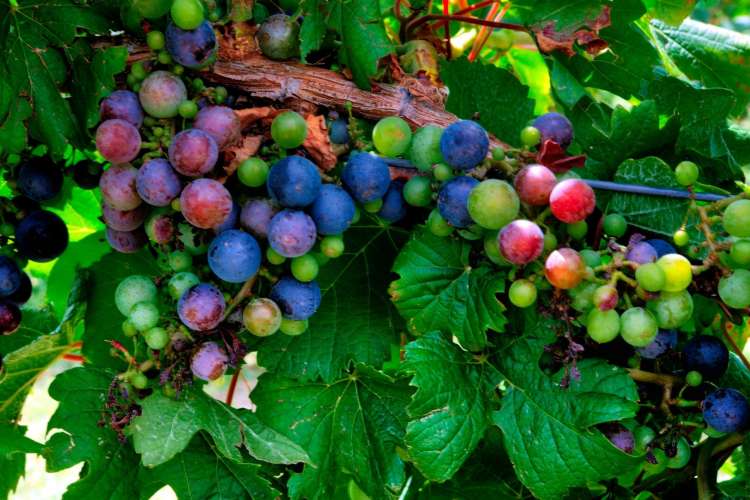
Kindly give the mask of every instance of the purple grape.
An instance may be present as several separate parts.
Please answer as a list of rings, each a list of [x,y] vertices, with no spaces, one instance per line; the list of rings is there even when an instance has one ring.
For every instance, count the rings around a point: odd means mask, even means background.
[[[214,342],[209,341],[202,344],[198,350],[193,355],[191,362],[191,370],[194,376],[202,380],[207,381],[215,380],[223,375],[226,371],[229,359],[224,349]]]
[[[95,138],[97,148],[105,159],[115,164],[124,164],[129,162],[136,158],[141,148],[141,138],[137,128],[127,121],[119,119],[111,119],[101,123],[97,129]]]
[[[279,209],[271,200],[265,199],[252,199],[247,202],[242,209],[240,216],[240,223],[242,227],[250,232],[257,237],[263,238],[267,238],[269,225],[272,218],[278,213]]]
[[[657,251],[649,244],[645,242],[638,242],[630,247],[627,252],[626,256],[626,260],[640,264],[644,264],[654,262],[657,260],[658,256]]]
[[[646,359],[655,359],[665,354],[666,352],[675,348],[678,341],[678,334],[676,330],[659,330],[656,338],[648,346],[636,349],[640,356]]]
[[[13,293],[7,297],[7,300],[19,306],[20,306],[27,302],[31,297],[33,291],[32,286],[31,280],[27,273],[23,272],[21,274],[21,283],[18,289]]]
[[[225,147],[239,139],[241,131],[241,123],[238,116],[231,108],[224,106],[207,106],[200,110],[197,114],[193,123],[193,127],[209,134],[215,141],[220,149],[224,149]]]
[[[0,335],[8,335],[16,331],[20,325],[22,315],[20,310],[17,305],[11,302],[3,300],[4,301],[0,301]]]
[[[348,126],[348,121],[342,118],[339,118],[330,123],[329,130],[329,135],[330,139],[333,144],[348,144],[350,139],[349,135]]]
[[[721,432],[729,433],[744,430],[750,423],[750,406],[744,395],[735,389],[727,388],[722,388],[708,395],[703,402],[703,414],[705,422],[713,428]]]
[[[161,213],[155,213],[146,221],[145,230],[149,240],[157,244],[166,244],[174,238],[175,230],[175,226],[172,218],[165,214]]]
[[[705,379],[716,379],[722,376],[727,369],[729,359],[728,350],[722,341],[712,336],[706,335],[698,335],[690,340],[685,346],[682,352],[685,371],[697,371],[701,373]]]
[[[115,209],[124,211],[133,210],[141,204],[142,200],[138,194],[136,187],[137,169],[129,165],[113,165],[102,174],[99,184],[103,200],[110,206]]]
[[[102,217],[106,225],[111,228],[118,231],[133,231],[142,225],[149,211],[143,204],[133,210],[125,211],[118,210],[111,207],[107,204],[103,202],[102,207]]]
[[[540,116],[534,120],[532,125],[540,131],[542,144],[548,140],[554,141],[564,149],[568,147],[572,141],[573,137],[573,128],[571,122],[564,116],[558,113],[551,112]]]
[[[669,254],[678,253],[674,246],[664,240],[660,239],[651,239],[645,242],[649,244],[656,250],[658,257]]]
[[[390,171],[387,164],[380,158],[370,153],[353,153],[347,162],[342,172],[341,179],[346,189],[349,191],[353,198],[361,203],[366,203],[380,199],[384,196],[390,185]]]
[[[605,436],[609,439],[612,444],[625,453],[632,454],[635,448],[635,441],[634,434],[629,430],[620,424],[606,424],[604,432]]]
[[[240,230],[230,229],[219,234],[210,244],[207,257],[209,266],[216,276],[225,281],[232,283],[242,283],[257,273],[260,266],[261,258],[260,246],[252,236]]]
[[[226,305],[223,295],[217,288],[209,284],[202,283],[191,288],[183,294],[179,300],[177,308],[180,319],[188,328],[198,331],[207,331],[216,328],[222,321]]]
[[[382,218],[391,223],[397,222],[405,217],[407,210],[406,204],[403,197],[403,193],[404,181],[393,181],[383,198],[383,204],[378,214]]]
[[[303,255],[309,251],[314,245],[316,240],[316,227],[312,218],[303,212],[287,209],[286,208],[273,217],[269,225],[268,238],[270,246],[278,253],[285,257],[295,257]]]
[[[145,246],[147,242],[147,237],[141,228],[134,231],[118,231],[111,228],[107,228],[106,233],[107,240],[110,246],[115,250],[122,253],[132,253],[136,252]]]
[[[469,195],[472,189],[479,184],[479,181],[471,177],[465,176],[460,176],[447,181],[442,187],[438,195],[437,205],[441,216],[451,225],[458,228],[466,227],[472,224],[472,219],[468,211],[467,205]]]
[[[458,169],[467,170],[475,167],[485,159],[489,150],[489,137],[482,126],[470,120],[462,120],[449,125],[444,131],[440,139],[440,150],[447,164]]]
[[[61,190],[63,183],[63,174],[61,168],[45,158],[39,157],[34,157],[21,165],[18,174],[17,183],[18,187],[22,194],[33,200],[40,202],[49,200],[55,197]]]
[[[73,180],[81,189],[93,189],[99,186],[99,182],[103,171],[102,169],[102,165],[91,160],[85,160],[73,166]]]
[[[235,202],[233,202],[231,211],[228,217],[220,224],[212,228],[217,234],[227,230],[235,228],[239,219],[240,209],[239,205]]]
[[[268,193],[281,205],[288,208],[301,208],[310,205],[316,198],[320,191],[322,182],[316,165],[301,156],[288,156],[275,163],[270,169],[267,180]]]
[[[175,75],[166,71],[155,71],[148,76],[141,84],[139,92],[139,100],[144,110],[150,115],[156,118],[170,118],[175,117],[178,113],[178,108],[180,104],[187,99],[187,91],[185,86],[181,79]]]
[[[54,213],[44,210],[38,210],[25,217],[16,228],[15,241],[16,247],[19,253],[29,259],[36,262],[46,262],[52,260],[62,254],[67,247],[69,239],[68,229],[63,220]]]
[[[271,290],[270,297],[279,307],[286,318],[296,320],[305,320],[312,316],[320,306],[321,300],[321,293],[317,282],[313,281],[306,283],[301,282],[289,276],[285,276],[278,281]]]
[[[22,277],[22,272],[14,260],[6,256],[0,256],[0,297],[6,297],[11,295],[17,291],[21,285]]]
[[[186,186],[180,197],[180,205],[182,214],[192,225],[202,229],[209,229],[221,225],[230,216],[233,205],[233,200],[228,190],[220,182],[210,179],[197,179]]]
[[[337,235],[343,233],[350,225],[354,217],[356,208],[354,202],[348,193],[341,187],[331,184],[326,184],[321,187],[320,193],[309,209],[310,213],[319,233],[325,235]]]
[[[216,51],[217,43],[215,34],[210,23],[204,20],[195,30],[183,30],[176,26],[170,22],[166,30],[166,48],[170,55],[181,65],[191,69],[195,69],[200,68],[211,62]]]
[[[137,128],[141,127],[144,117],[142,109],[137,95],[129,90],[116,90],[103,99],[100,104],[100,121],[105,121],[111,119],[121,119],[127,121]]]
[[[189,129],[179,132],[173,139],[168,149],[169,160],[175,170],[184,175],[191,177],[199,177],[211,171],[215,165],[218,158],[218,146],[212,137],[207,133],[201,130],[195,129]]]
[[[139,195],[144,201],[150,205],[160,207],[167,206],[180,194],[182,186],[179,178],[172,167],[167,160],[160,158],[156,158],[148,161],[142,165],[137,174],[136,179],[136,188]]]

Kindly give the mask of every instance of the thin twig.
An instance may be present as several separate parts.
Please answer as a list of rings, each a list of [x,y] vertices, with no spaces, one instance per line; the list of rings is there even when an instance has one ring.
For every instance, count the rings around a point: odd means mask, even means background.
[[[672,390],[675,385],[683,384],[683,380],[678,377],[666,374],[659,374],[638,369],[628,369],[629,375],[635,381],[660,385],[663,387],[662,401],[660,407],[663,412],[667,415],[671,415],[670,405],[674,403],[672,396]]]
[[[227,306],[225,313],[224,318],[227,318],[238,304],[243,300],[251,295],[251,289],[255,282],[257,278],[257,274],[247,280],[243,285],[236,295],[232,298]]]
[[[239,375],[241,370],[236,370],[232,377],[228,391],[226,399],[226,404],[231,406],[237,383]]]

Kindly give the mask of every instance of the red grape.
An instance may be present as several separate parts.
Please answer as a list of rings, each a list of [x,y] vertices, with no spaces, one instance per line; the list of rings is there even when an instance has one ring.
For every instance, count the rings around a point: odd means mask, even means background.
[[[561,248],[552,252],[548,257],[545,263],[545,275],[547,279],[553,286],[563,289],[570,289],[575,287],[582,281],[585,271],[585,264],[583,260],[575,250],[568,248]]]
[[[103,202],[102,207],[102,217],[106,225],[111,228],[118,231],[131,231],[141,226],[148,213],[147,209],[143,204],[134,209],[125,211],[115,209]]]
[[[136,158],[141,147],[141,138],[137,128],[127,121],[120,119],[111,119],[105,121],[98,126],[96,133],[96,144],[97,148],[104,158],[113,163],[121,164],[127,163]]]
[[[211,171],[215,164],[218,158],[218,147],[212,136],[202,130],[194,129],[187,129],[175,135],[169,147],[169,160],[175,170],[184,175],[191,177],[199,177]]]
[[[136,94],[127,90],[116,90],[100,102],[100,121],[116,118],[126,120],[138,128],[142,125],[143,119],[143,112]]]
[[[550,195],[550,207],[554,216],[561,221],[567,223],[572,223],[582,221],[594,211],[595,205],[595,194],[591,187],[583,181],[579,179],[566,179],[555,186]]]
[[[231,108],[224,106],[207,106],[198,112],[193,124],[194,128],[201,130],[209,134],[216,142],[219,148],[222,149],[236,140],[240,137],[241,125],[239,118]]]
[[[180,197],[181,213],[193,225],[199,228],[208,229],[222,224],[231,213],[233,205],[231,195],[223,185],[217,181],[209,179],[197,179],[186,186]]]
[[[16,331],[20,325],[22,314],[17,305],[11,302],[5,301],[0,301],[0,335],[8,335]]]
[[[168,215],[158,213],[153,215],[146,221],[145,228],[146,234],[151,241],[157,244],[166,244],[174,237],[175,231],[175,226],[173,221]]]
[[[509,261],[517,265],[524,265],[534,260],[540,256],[543,250],[544,242],[544,235],[541,229],[533,222],[526,220],[516,220],[505,226],[498,234],[498,242],[502,256]]]
[[[121,211],[132,210],[141,204],[143,200],[139,197],[136,186],[137,169],[129,165],[113,165],[101,175],[99,186],[101,190],[103,200],[111,207]]]
[[[543,165],[532,164],[527,166],[518,172],[514,180],[514,186],[521,200],[525,203],[535,206],[545,205],[549,203],[550,195],[557,182],[557,180],[553,172]]]

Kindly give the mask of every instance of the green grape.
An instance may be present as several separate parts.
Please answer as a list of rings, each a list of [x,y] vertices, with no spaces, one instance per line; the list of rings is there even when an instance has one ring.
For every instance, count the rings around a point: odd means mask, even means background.
[[[668,458],[667,463],[667,467],[673,469],[681,469],[689,463],[691,456],[691,449],[688,442],[684,436],[680,436],[676,444],[676,453],[674,457]]]
[[[259,298],[253,300],[244,307],[243,314],[243,323],[246,329],[252,334],[259,337],[264,337],[272,335],[278,331],[282,322],[282,314],[278,306],[273,300],[266,298]]]
[[[635,347],[644,347],[651,343],[658,333],[658,325],[656,320],[650,312],[640,307],[635,307],[625,311],[621,316],[621,334],[624,340],[629,344]]]
[[[659,258],[656,263],[661,268],[665,275],[665,283],[662,289],[663,291],[672,292],[682,291],[688,287],[692,281],[692,268],[688,259],[681,255],[677,254],[666,254]]]
[[[442,182],[449,180],[454,177],[454,173],[450,166],[444,163],[438,163],[433,170],[433,175],[436,180]]]
[[[662,268],[655,263],[647,263],[639,266],[635,273],[635,277],[640,287],[649,292],[657,292],[662,290],[666,282],[666,276]]]
[[[379,212],[383,205],[383,199],[378,199],[363,204],[363,208],[366,212],[371,213],[375,213]]]
[[[640,454],[645,453],[648,446],[656,437],[656,432],[651,428],[647,426],[637,426],[633,432],[634,436],[635,451]]]
[[[129,319],[126,319],[122,324],[122,328],[123,334],[127,337],[132,337],[138,334],[138,330]]]
[[[194,101],[190,100],[185,100],[179,104],[178,108],[178,112],[180,116],[184,118],[191,119],[195,117],[198,111],[198,106]]]
[[[430,180],[426,177],[420,176],[415,176],[407,181],[403,188],[403,196],[405,201],[412,206],[421,207],[427,207],[432,201],[432,192]]]
[[[500,161],[505,160],[506,156],[505,150],[501,147],[494,147],[491,152],[492,158],[492,159],[496,161]]]
[[[133,6],[142,17],[151,20],[159,19],[168,13],[172,4],[172,0],[133,0]]]
[[[294,320],[283,318],[282,319],[279,330],[284,334],[292,336],[300,335],[305,332],[308,328],[308,320]]]
[[[653,464],[647,461],[644,465],[643,468],[647,476],[655,475],[660,473],[666,470],[668,461],[668,458],[662,449],[656,448],[652,450],[652,451],[657,463]]]
[[[537,295],[537,290],[535,285],[529,281],[524,279],[520,279],[513,282],[509,289],[508,295],[512,304],[520,308],[525,308],[531,306],[536,301]]]
[[[682,161],[677,166],[675,170],[675,178],[680,185],[685,186],[691,186],[697,181],[699,174],[699,170],[697,165],[690,161]]]
[[[588,313],[586,325],[588,335],[595,341],[599,343],[606,343],[615,339],[620,331],[620,318],[617,312],[613,309],[604,311],[594,308]]]
[[[340,235],[330,235],[324,237],[321,241],[320,245],[321,251],[325,256],[331,258],[335,258],[340,257],[343,253],[345,249],[345,245],[343,239]]]
[[[274,141],[281,147],[286,149],[290,149],[298,147],[302,145],[307,135],[307,125],[304,118],[298,113],[293,111],[285,111],[276,116],[271,125],[271,135]]]
[[[355,225],[356,224],[360,221],[361,215],[361,211],[359,207],[355,206],[354,216],[353,216],[352,220],[351,225]]]
[[[519,212],[520,206],[520,201],[513,187],[505,181],[490,179],[481,182],[470,191],[467,205],[468,211],[472,219],[483,228],[490,229],[499,229],[515,219]]]
[[[194,78],[191,83],[192,87],[195,92],[200,92],[204,90],[205,86],[205,84],[202,79],[198,78]]]
[[[298,281],[305,282],[309,282],[313,280],[317,277],[319,270],[319,264],[315,257],[309,254],[307,254],[293,258],[291,261],[291,270],[292,274]]]
[[[544,235],[544,252],[550,252],[556,249],[558,244],[557,237],[550,231],[546,231]]]
[[[136,389],[141,390],[146,388],[148,384],[148,379],[143,373],[139,372],[132,372],[128,378],[131,385]]]
[[[750,240],[736,240],[732,245],[730,251],[730,256],[734,262],[741,265],[745,265],[750,264]]]
[[[200,283],[198,276],[190,272],[179,272],[170,278],[167,287],[169,294],[174,300],[178,300],[187,290]]]
[[[247,159],[241,163],[238,169],[237,174],[240,181],[243,184],[250,187],[259,187],[265,185],[269,171],[269,166],[265,161],[257,157],[253,157]]]
[[[730,276],[721,278],[719,282],[718,289],[719,296],[724,303],[731,308],[742,309],[747,308],[750,304],[750,271],[743,269],[736,269]]]
[[[435,235],[440,237],[444,237],[450,235],[454,230],[453,226],[450,225],[441,215],[437,209],[433,209],[429,215],[427,221],[427,226],[430,231]]]
[[[268,262],[274,265],[279,265],[285,262],[286,258],[280,254],[275,251],[274,249],[269,246],[266,251],[266,258]]]
[[[156,350],[160,350],[164,348],[168,344],[169,340],[169,335],[165,329],[160,327],[153,327],[144,332],[143,335],[146,343],[150,349]]]
[[[725,210],[722,221],[724,229],[731,235],[739,238],[750,237],[750,200],[745,199],[732,202]]]
[[[577,240],[583,239],[586,235],[588,231],[588,226],[585,220],[566,225],[566,230],[569,236],[574,239]]]
[[[531,126],[527,126],[522,130],[520,135],[521,143],[525,146],[530,148],[535,146],[539,144],[541,140],[541,132],[535,127]]]
[[[579,253],[582,258],[587,266],[594,268],[600,265],[602,261],[599,252],[589,249],[582,249]]]
[[[432,166],[443,161],[443,157],[440,148],[440,140],[443,132],[442,128],[435,125],[427,125],[416,130],[411,141],[411,146],[409,150],[409,159],[420,171],[429,172]]]
[[[204,20],[204,10],[200,0],[174,0],[170,9],[171,16],[175,24],[182,30],[193,30],[199,27]]]
[[[168,65],[172,63],[174,61],[169,53],[165,51],[162,51],[157,54],[157,60],[160,64],[164,65]]]
[[[499,266],[511,266],[512,264],[505,259],[501,254],[499,245],[497,240],[498,236],[498,231],[492,231],[485,235],[483,243],[483,247],[486,255],[490,261]]]
[[[212,10],[209,14],[208,19],[209,17],[209,21],[213,22],[217,22],[221,17],[221,12],[218,10]]]
[[[134,305],[143,302],[155,302],[157,299],[157,289],[151,279],[145,276],[139,275],[131,275],[120,282],[115,291],[115,303],[117,308],[124,316],[128,316]]]
[[[398,156],[407,151],[412,139],[412,132],[408,124],[401,118],[397,116],[391,116],[379,120],[373,129],[372,134],[372,139],[376,149],[384,156],[393,157]]]
[[[130,314],[128,318],[136,329],[143,332],[157,325],[159,318],[159,309],[153,302],[140,302],[132,307]]]
[[[147,77],[148,73],[142,61],[138,61],[133,63],[130,70],[130,74],[132,74],[136,80],[141,81]]]
[[[611,236],[618,238],[622,237],[626,233],[627,229],[627,223],[626,218],[619,214],[608,214],[604,219],[603,224],[603,228],[605,233]]]
[[[683,247],[689,243],[689,234],[683,229],[678,229],[673,236],[673,240],[675,244],[679,247]]]
[[[176,272],[187,271],[192,267],[192,258],[191,254],[185,251],[179,250],[171,252],[168,256],[168,264],[171,269]]]
[[[214,99],[217,104],[219,104],[223,102],[228,96],[228,91],[225,87],[221,86],[218,86],[214,88]]]
[[[656,318],[659,327],[665,329],[675,329],[680,327],[686,323],[692,316],[694,306],[692,296],[685,290],[678,292],[661,292],[658,298],[647,303],[648,310],[652,312]]]
[[[128,74],[126,78],[126,82],[128,86],[132,88],[136,86],[136,85],[140,86],[140,84],[137,78],[132,74]]]
[[[568,292],[571,298],[571,306],[575,310],[581,312],[585,312],[593,307],[593,295],[598,286],[596,283],[586,281],[579,284]]]
[[[687,373],[685,378],[686,382],[689,386],[696,387],[701,385],[703,381],[703,377],[701,373],[694,370],[692,370]]]
[[[153,51],[158,51],[163,49],[165,45],[165,38],[163,32],[157,30],[153,30],[148,33],[146,38],[148,47]]]

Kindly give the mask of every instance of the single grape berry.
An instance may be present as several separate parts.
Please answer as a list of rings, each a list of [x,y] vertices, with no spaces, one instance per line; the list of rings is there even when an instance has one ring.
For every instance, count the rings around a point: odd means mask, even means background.
[[[160,350],[165,348],[169,342],[170,338],[168,332],[164,328],[158,327],[154,327],[143,332],[144,339],[149,348],[153,350]]]
[[[750,200],[742,200],[733,201],[724,211],[722,222],[725,230],[732,236],[740,238],[750,237]]]
[[[220,225],[230,216],[233,206],[232,197],[225,187],[217,181],[210,179],[197,179],[188,184],[183,190],[179,198],[181,211],[186,220],[194,226],[203,229],[209,229]]]
[[[187,90],[181,79],[175,75],[166,71],[155,71],[148,76],[142,83],[139,92],[139,98],[141,105],[146,112],[153,117],[158,118],[171,118],[177,116],[179,105],[187,99]]]
[[[204,10],[203,6],[199,0],[173,0],[170,11],[171,17],[176,25],[185,30],[193,30],[199,27],[204,20]]]
[[[373,129],[372,136],[374,146],[382,155],[392,157],[399,156],[406,152],[410,145],[412,138],[412,131],[408,124],[401,118],[397,116],[389,116],[378,121]]]
[[[676,253],[676,248],[666,241],[662,239],[651,239],[645,241],[656,250],[658,257],[668,254],[672,253]]]
[[[594,308],[587,315],[586,327],[588,335],[597,343],[606,343],[615,339],[620,331],[621,323],[619,314],[614,309],[604,310]]]
[[[454,168],[465,170],[473,168],[484,160],[489,150],[489,139],[484,128],[475,122],[468,120],[462,120],[453,123],[444,130],[440,140],[440,149],[446,163]]]
[[[623,312],[621,319],[621,336],[627,343],[635,347],[644,347],[650,344],[656,337],[658,333],[658,325],[656,320],[650,312],[640,307],[634,307]]]
[[[142,200],[138,194],[136,184],[138,170],[129,165],[113,165],[102,174],[99,185],[103,200],[114,209],[125,211],[134,209],[142,203]]]
[[[543,165],[533,164],[525,167],[518,172],[514,179],[514,186],[521,201],[533,206],[542,206],[548,204],[551,192],[557,183],[557,179],[552,171]]]
[[[575,287],[582,281],[585,271],[585,264],[579,254],[575,250],[568,248],[561,248],[550,253],[545,263],[545,276],[550,283],[554,286],[563,289],[570,289]]]
[[[596,204],[594,191],[583,180],[571,178],[560,182],[555,186],[550,194],[550,208],[554,216],[561,221],[567,223],[573,223],[583,220],[594,212]]]
[[[198,112],[193,123],[193,127],[207,133],[213,138],[220,150],[226,147],[239,139],[241,132],[241,123],[235,111],[228,107],[224,106],[206,106]]]
[[[403,197],[408,204],[417,207],[426,207],[430,205],[432,201],[432,191],[430,179],[428,177],[420,176],[415,176],[408,180],[404,186],[403,193]]]
[[[437,206],[441,216],[450,224],[454,227],[463,228],[472,224],[473,220],[468,209],[468,202],[470,194],[475,187],[479,185],[479,181],[471,177],[465,176],[460,176],[452,179],[443,185],[438,195]]]
[[[160,31],[156,30],[152,30],[147,33],[146,38],[147,44],[149,48],[153,51],[157,51],[162,50],[165,46],[165,40],[164,33]],[[142,3],[147,3],[146,1]]]
[[[722,277],[719,282],[718,289],[719,296],[726,305],[732,308],[741,309],[747,308],[750,304],[750,271],[743,269],[736,269],[727,277]]]
[[[599,287],[596,283],[585,281],[572,288],[568,293],[571,298],[571,306],[575,310],[581,312],[589,311],[593,306],[593,293]]]
[[[136,176],[136,189],[139,195],[144,201],[150,205],[160,207],[168,206],[172,201],[179,196],[182,189],[181,181],[168,161],[161,158],[155,158],[148,161],[141,166]]]
[[[32,286],[31,280],[29,276],[26,272],[21,272],[21,279],[20,286],[12,293],[7,296],[7,300],[19,306],[25,304],[31,297],[33,291]]]
[[[454,177],[454,173],[452,168],[444,163],[439,163],[434,166],[433,171],[433,176],[436,180],[440,182],[444,182],[449,180]]]
[[[314,281],[307,283],[303,283],[289,276],[284,276],[273,287],[270,294],[270,298],[279,306],[285,318],[296,320],[305,320],[312,316],[320,306],[321,300],[321,293],[318,284]]]
[[[91,160],[84,160],[73,166],[73,181],[82,189],[93,189],[99,186],[100,179],[103,172],[102,165]]]
[[[280,326],[280,330],[283,334],[291,336],[296,336],[300,335],[305,332],[308,328],[308,320],[294,320],[286,318],[283,318]]]
[[[334,144],[349,144],[350,139],[347,120],[342,118],[338,118],[329,124],[329,133],[330,141]]]
[[[699,170],[697,165],[690,161],[682,161],[677,166],[675,170],[675,178],[680,185],[685,186],[691,186],[697,181],[699,174]]]
[[[649,292],[657,292],[662,290],[666,281],[666,276],[663,270],[656,263],[650,262],[652,263],[641,264],[636,270],[635,277],[637,282],[640,287]]]
[[[288,16],[283,14],[276,14],[271,16],[262,23],[256,35],[256,39],[259,47],[264,55],[270,59],[279,60],[289,59],[296,56],[299,51],[299,26],[295,20]]]
[[[301,208],[310,205],[319,195],[322,182],[316,166],[308,160],[299,156],[287,156],[274,164],[270,170],[267,180],[268,190],[272,197],[283,206],[289,208]]]
[[[144,116],[138,97],[135,93],[128,90],[116,90],[111,93],[101,101],[99,113],[100,123],[110,119],[121,119],[131,123],[135,128],[140,128],[143,122]]]
[[[266,258],[270,264],[275,265],[281,265],[286,261],[286,257],[276,252],[273,248],[269,246],[266,250]]]
[[[142,225],[148,213],[148,209],[142,205],[132,210],[126,211],[117,210],[104,203],[102,205],[102,218],[107,226],[118,231],[133,231]]]
[[[527,126],[522,129],[520,134],[520,138],[522,145],[528,148],[535,147],[540,143],[541,139],[541,133],[539,129],[533,126]]]
[[[738,240],[733,242],[730,250],[730,256],[734,262],[740,265],[745,265],[750,264],[750,240]]]
[[[687,231],[683,229],[678,229],[673,236],[673,240],[675,244],[679,247],[683,247],[689,243],[689,235]]]
[[[217,161],[219,152],[218,147],[212,136],[200,129],[186,129],[174,136],[168,150],[169,160],[176,171],[188,177],[201,177],[213,169]]]
[[[23,195],[35,201],[40,202],[46,201],[52,199],[60,192],[63,182],[63,178],[62,169],[47,159],[39,157],[34,157],[21,165],[18,171],[17,186]]]
[[[15,293],[20,288],[23,274],[16,262],[7,256],[0,256],[0,297],[7,297]]]
[[[401,180],[394,180],[389,187],[386,193],[382,199],[383,203],[377,213],[379,217],[391,223],[397,222],[406,217],[407,207],[403,197],[403,192],[404,182]]]
[[[637,348],[636,351],[642,357],[646,359],[655,359],[665,354],[676,347],[678,342],[678,334],[676,330],[659,330],[658,334],[651,343],[644,347]]]
[[[376,156],[368,153],[353,153],[349,158],[342,172],[341,179],[345,187],[350,193],[354,199],[361,203],[365,203],[380,199],[384,196],[390,185],[390,172],[388,166],[383,160]]]
[[[619,300],[619,295],[615,286],[609,284],[598,287],[594,292],[592,299],[594,306],[601,311],[605,311],[613,309],[616,307]]]
[[[704,419],[709,426],[719,431],[727,433],[744,430],[750,423],[750,406],[744,395],[735,389],[727,388],[722,388],[708,395],[703,402],[703,413]]]
[[[635,440],[633,432],[631,431],[621,424],[617,423],[610,424],[605,424],[604,434],[613,445],[625,453],[632,454],[635,448]]]
[[[167,285],[167,287],[169,294],[173,299],[177,300],[189,289],[199,284],[200,282],[199,278],[194,273],[182,271],[177,273],[171,277]]]
[[[564,149],[569,146],[573,139],[573,127],[570,121],[564,116],[558,113],[551,112],[540,116],[533,121],[532,125],[538,129],[541,135],[541,142],[542,144],[549,140],[553,141],[559,145]]]
[[[152,280],[146,276],[140,275],[131,275],[120,282],[115,291],[115,304],[120,313],[128,317],[133,306],[139,303],[155,303],[157,299],[157,289]]]
[[[627,230],[627,221],[622,215],[618,214],[608,214],[604,219],[603,224],[603,228],[605,233],[609,235],[614,237],[619,238],[623,236]]]
[[[433,209],[430,213],[427,220],[427,226],[431,233],[439,237],[444,237],[450,235],[454,231],[454,227],[452,226],[442,217],[437,209]]]
[[[295,257],[303,255],[309,251],[315,244],[317,230],[313,219],[305,213],[300,211],[285,209],[273,217],[269,225],[268,236],[269,244],[276,252],[285,257]]]
[[[37,210],[24,218],[16,227],[15,244],[19,254],[28,259],[37,262],[46,262],[54,259],[61,255],[68,246],[69,238],[67,226],[59,216],[49,211],[43,210]]]
[[[371,213],[378,213],[383,205],[383,199],[381,198],[363,204],[363,208],[366,212]]]
[[[331,258],[335,258],[340,257],[343,253],[345,249],[345,245],[343,239],[340,235],[331,235],[323,238],[320,244],[321,252],[327,257]]]
[[[582,249],[579,253],[588,267],[594,268],[598,266],[602,263],[602,259],[600,254],[596,251],[589,249]]]
[[[258,272],[261,260],[261,249],[254,237],[240,230],[230,229],[220,233],[210,244],[207,258],[209,266],[215,275],[225,281],[232,283],[241,283],[247,280]]]
[[[508,261],[516,265],[524,265],[529,263],[538,258],[542,254],[544,243],[544,236],[542,230],[533,222],[526,220],[517,220],[508,224],[498,233],[497,244],[499,247],[501,255]]]
[[[238,178],[242,184],[251,187],[260,187],[266,183],[269,171],[269,166],[265,161],[258,157],[254,157],[246,160],[241,163],[237,171]]]
[[[246,305],[243,311],[243,323],[246,329],[252,334],[259,337],[266,337],[272,335],[278,331],[281,325],[282,319],[282,314],[277,304],[273,301],[267,298],[256,298]]]
[[[8,335],[14,333],[20,325],[22,317],[22,313],[17,305],[11,302],[4,300],[0,301],[0,335]]]
[[[188,251],[182,250],[176,250],[169,253],[167,258],[169,267],[173,271],[177,272],[186,271],[192,268],[192,255]]]
[[[658,255],[655,249],[649,244],[643,241],[642,241],[629,246],[626,255],[626,260],[639,264],[645,264],[657,261]]]
[[[566,225],[566,231],[571,238],[575,240],[582,240],[586,235],[588,231],[588,225],[585,220]]]
[[[661,257],[657,260],[657,265],[664,271],[665,277],[665,284],[662,291],[671,292],[676,292],[684,290],[689,286],[692,281],[692,268],[688,259],[681,255],[677,254],[668,254]]]
[[[95,138],[97,149],[105,159],[113,163],[120,164],[125,164],[135,159],[139,152],[141,147],[141,138],[137,128],[127,121],[119,119],[110,119],[101,123],[97,129]]]
[[[148,238],[142,228],[131,231],[118,231],[109,227],[106,230],[106,238],[111,248],[121,253],[134,253],[138,251],[146,245],[148,241]]]
[[[290,267],[291,272],[295,279],[305,283],[313,281],[317,277],[319,270],[319,265],[317,259],[309,253],[292,259]]]
[[[272,218],[278,213],[279,209],[271,200],[265,199],[251,199],[245,203],[241,211],[239,220],[242,227],[258,238],[267,238],[269,225]]]
[[[694,370],[692,370],[687,373],[685,378],[686,382],[689,386],[694,387],[700,386],[703,382],[703,377],[701,373]]]
[[[271,135],[274,140],[281,148],[290,149],[298,147],[302,145],[307,135],[307,125],[304,118],[298,113],[294,111],[285,111],[276,116],[271,125]]]
[[[193,119],[198,112],[198,105],[192,100],[184,100],[178,107],[178,114],[182,117],[188,119]]]
[[[185,30],[172,23],[167,26],[166,35],[166,49],[176,63],[190,69],[199,69],[213,62],[217,48],[217,40],[211,24],[206,21],[202,21],[195,29]]]
[[[350,195],[341,187],[331,184],[323,184],[318,195],[310,207],[309,212],[317,228],[318,233],[325,235],[335,235],[343,233],[351,224],[355,214],[355,205]]]
[[[729,357],[728,349],[720,339],[707,335],[698,335],[690,340],[682,350],[684,368],[689,371],[693,370],[700,372],[705,379],[712,380],[717,379],[722,376],[728,367]]]
[[[677,328],[682,326],[691,319],[693,312],[693,300],[690,294],[685,290],[677,292],[670,292],[662,291],[657,299],[647,302],[647,307],[655,316],[660,328],[670,329]]]
[[[500,229],[517,217],[520,207],[520,201],[513,187],[505,181],[494,179],[487,179],[472,188],[468,198],[467,207],[471,219],[482,227],[488,229]]]
[[[216,328],[222,320],[226,306],[225,300],[221,292],[216,288],[209,284],[202,283],[191,288],[184,293],[179,300],[177,309],[180,320],[190,329],[198,331],[207,331]]]
[[[159,308],[152,302],[139,302],[132,307],[128,316],[128,319],[137,330],[143,332],[156,326],[159,320]]]
[[[215,380],[222,376],[225,372],[229,363],[229,359],[225,351],[217,343],[209,341],[202,344],[198,350],[193,355],[191,361],[191,370],[194,376],[202,380],[207,381]]]
[[[536,301],[537,295],[537,287],[531,282],[524,279],[520,279],[513,282],[513,283],[509,289],[508,294],[509,299],[514,306],[521,308],[525,308],[531,306]]]
[[[441,127],[434,125],[427,125],[416,130],[412,138],[408,155],[410,162],[416,166],[421,172],[428,172],[435,165],[444,161],[440,148],[440,142],[443,132]]]

